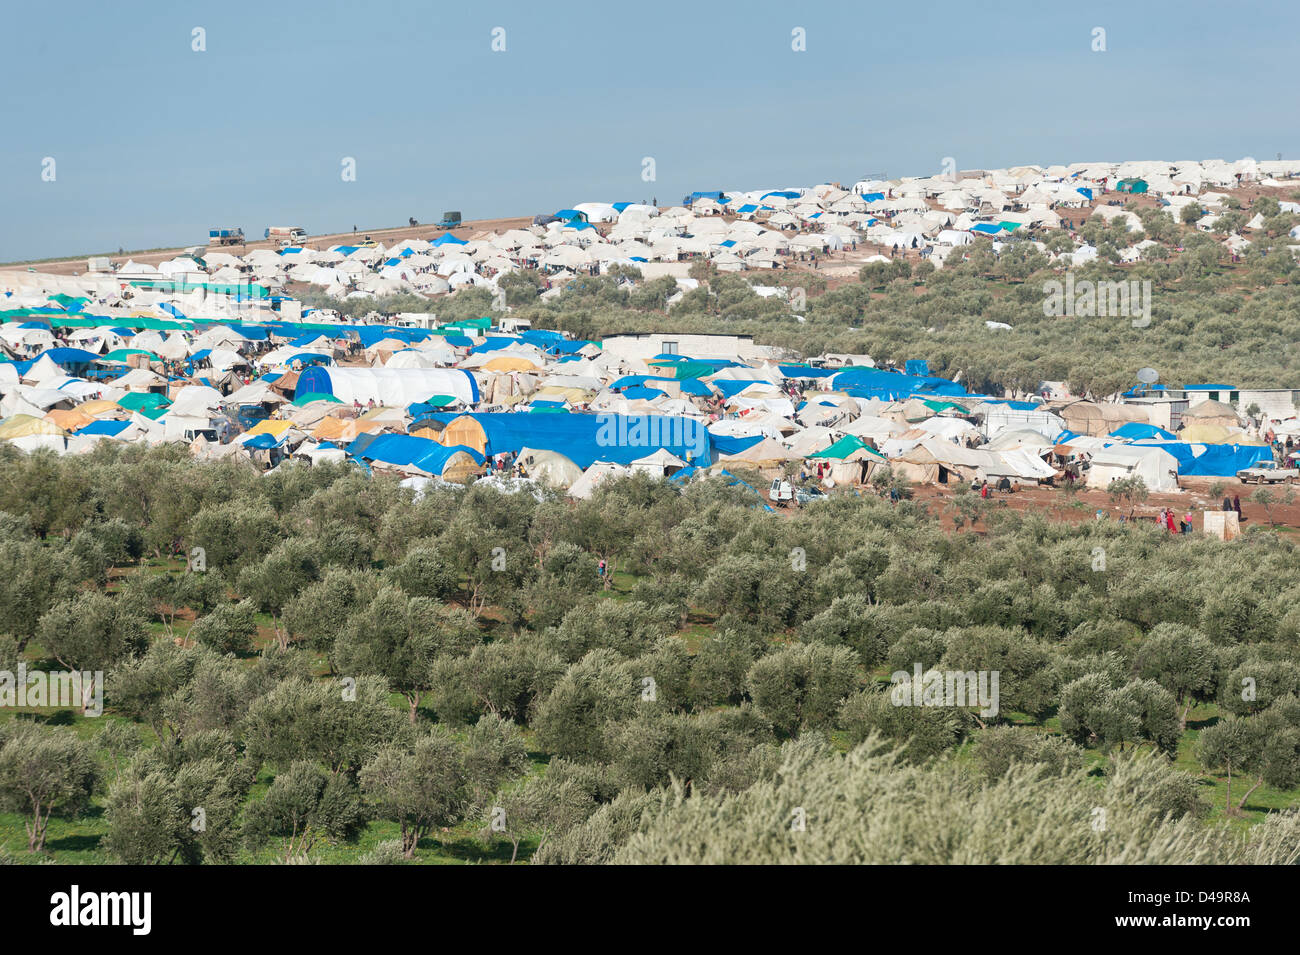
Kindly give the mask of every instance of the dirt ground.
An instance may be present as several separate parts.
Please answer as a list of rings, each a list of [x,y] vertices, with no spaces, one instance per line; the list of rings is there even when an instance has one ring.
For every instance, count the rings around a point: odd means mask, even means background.
[[[1193,526],[1200,532],[1203,524],[1202,511],[1222,509],[1222,497],[1211,499],[1209,487],[1217,481],[1225,487],[1223,496],[1240,496],[1243,530],[1252,526],[1269,526],[1270,516],[1262,505],[1248,500],[1257,488],[1253,485],[1244,485],[1234,479],[1184,479],[1180,480],[1181,490],[1176,493],[1152,493],[1144,503],[1115,503],[1103,489],[1082,489],[1071,496],[1059,488],[1047,487],[1022,488],[1012,493],[993,493],[992,498],[1021,513],[1038,512],[1049,519],[1077,523],[1095,519],[1096,510],[1101,509],[1108,519],[1117,521],[1122,513],[1132,519],[1154,523],[1156,515],[1166,507],[1173,509],[1176,522],[1181,521],[1189,508],[1193,511]],[[951,514],[944,514],[944,507],[954,496],[952,485],[913,485],[913,500],[922,503],[951,530]],[[1280,531],[1300,532],[1300,492],[1290,505],[1276,504],[1272,506],[1271,520]],[[1285,488],[1276,485],[1271,488],[1278,498],[1285,492]],[[1084,503],[1086,507],[1070,507],[1072,500]]]

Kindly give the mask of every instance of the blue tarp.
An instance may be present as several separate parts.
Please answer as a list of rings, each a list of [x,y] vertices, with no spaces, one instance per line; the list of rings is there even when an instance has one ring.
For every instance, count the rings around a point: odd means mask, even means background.
[[[1175,435],[1156,426],[1137,422],[1129,422],[1111,432],[1110,436],[1133,441],[1156,438],[1168,441],[1175,441]]]
[[[719,379],[715,378],[710,383],[720,391],[725,398],[730,398],[754,384],[766,384],[771,386],[775,383],[764,381],[758,381],[746,379]]]
[[[483,428],[487,440],[486,451],[491,456],[505,451],[516,452],[525,447],[559,452],[584,470],[597,460],[621,464],[629,464],[662,448],[693,464],[705,466],[712,462],[713,441],[702,423],[687,418],[672,416],[553,413],[539,415],[505,412],[501,413],[469,413]],[[433,417],[448,423],[461,416],[455,413],[441,413]]]
[[[110,437],[114,437],[123,431],[130,423],[129,421],[109,420],[98,420],[75,432],[79,435],[98,435]]]
[[[270,331],[267,327],[259,325],[248,325],[231,323],[223,325],[214,325],[211,327],[222,327],[229,328],[248,340],[255,341],[267,341],[270,336]]]
[[[920,377],[925,377],[929,375],[928,361],[923,359],[905,360],[905,374]]]
[[[466,240],[459,239],[450,232],[446,232],[441,236],[430,243],[432,246],[455,245],[461,245],[468,244]]]
[[[764,439],[764,435],[734,436],[711,435],[715,453],[719,456],[736,455],[759,443]]]
[[[829,377],[838,374],[845,369],[837,369],[815,368],[810,366],[797,364],[779,364],[779,369],[786,377],[815,379]]]
[[[522,339],[509,336],[495,336],[486,338],[482,344],[472,347],[471,354],[479,354],[498,350],[506,348],[510,346],[523,343]]]
[[[665,393],[658,389],[642,386],[632,386],[623,391],[623,396],[634,401],[639,399],[650,400],[663,397]]]
[[[576,340],[572,341],[564,340],[559,340],[547,345],[543,346],[546,351],[558,355],[565,355],[574,354],[593,342],[586,340]]]
[[[394,465],[411,465],[434,475],[440,475],[452,455],[459,451],[467,452],[478,464],[484,463],[484,457],[472,448],[461,446],[446,447],[430,439],[409,435],[393,434],[362,435],[345,449],[348,455],[368,461]]]
[[[943,378],[911,376],[876,368],[850,368],[840,371],[832,380],[833,389],[855,397],[878,398],[885,400],[899,400],[914,396],[922,398],[966,396],[966,391],[958,384]]]
[[[82,365],[91,363],[99,359],[100,355],[83,349],[68,347],[54,347],[46,350],[35,356],[34,360],[38,360],[42,357],[49,357],[54,363],[62,366],[71,365]]]
[[[1140,446],[1153,446],[1162,448],[1179,460],[1179,476],[1234,477],[1238,470],[1251,467],[1262,461],[1272,461],[1273,457],[1271,450],[1266,446],[1232,445],[1209,445],[1170,441],[1148,440],[1134,443]]]
[[[1015,410],[1036,410],[1040,408],[1039,404],[1034,402],[984,397],[984,403],[1004,405]]]

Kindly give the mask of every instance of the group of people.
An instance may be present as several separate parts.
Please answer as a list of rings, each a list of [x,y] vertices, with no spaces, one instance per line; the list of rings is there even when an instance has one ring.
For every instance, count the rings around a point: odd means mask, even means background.
[[[489,456],[484,460],[488,473],[497,473],[507,476],[512,476],[523,479],[528,476],[526,468],[515,453],[508,451]]]
[[[1162,509],[1156,518],[1157,525],[1166,528],[1171,533],[1187,534],[1193,531],[1193,512],[1189,509],[1184,516],[1175,526],[1175,515],[1173,509],[1167,507]]]

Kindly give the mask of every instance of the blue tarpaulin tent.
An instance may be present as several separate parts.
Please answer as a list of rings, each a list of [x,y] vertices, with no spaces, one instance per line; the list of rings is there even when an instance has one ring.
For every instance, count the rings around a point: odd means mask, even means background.
[[[1135,422],[1129,422],[1111,432],[1110,436],[1133,441],[1156,438],[1167,441],[1175,441],[1175,435],[1156,426]]]
[[[83,349],[68,347],[54,347],[46,350],[37,355],[34,360],[38,360],[42,357],[47,357],[56,364],[65,367],[86,365],[98,360],[100,355]]]
[[[131,422],[123,420],[97,420],[75,432],[79,435],[97,435],[109,437],[114,437],[123,431]]]
[[[494,336],[486,338],[483,343],[475,346],[471,349],[471,354],[479,354],[499,350],[515,345],[523,343],[520,338],[505,336]]]
[[[924,398],[939,396],[966,396],[966,391],[958,384],[943,378],[912,376],[875,368],[851,368],[840,371],[832,380],[833,388],[855,397],[878,398],[885,400],[899,400],[914,396]]]
[[[472,448],[461,446],[446,447],[430,439],[410,435],[393,434],[363,435],[345,448],[347,455],[364,461],[398,466],[405,465],[413,466],[434,475],[440,475],[451,457],[457,452],[462,451],[467,453],[480,465],[484,463],[484,457]]]
[[[840,373],[843,369],[815,368],[807,365],[791,364],[780,364],[778,366],[783,375],[789,378],[803,378],[814,379],[830,377]]]
[[[1271,449],[1266,446],[1234,445],[1210,445],[1168,441],[1146,440],[1134,444],[1160,447],[1178,459],[1179,476],[1234,477],[1238,470],[1251,467],[1262,461],[1273,461]]]
[[[692,419],[676,416],[554,413],[542,415],[503,413],[470,413],[466,415],[478,423],[484,432],[487,454],[494,455],[505,451],[516,452],[525,447],[557,451],[585,470],[597,460],[621,464],[629,464],[662,448],[693,464],[705,466],[712,462],[713,440],[703,424]],[[463,416],[453,413],[440,413],[434,417],[447,423]]]

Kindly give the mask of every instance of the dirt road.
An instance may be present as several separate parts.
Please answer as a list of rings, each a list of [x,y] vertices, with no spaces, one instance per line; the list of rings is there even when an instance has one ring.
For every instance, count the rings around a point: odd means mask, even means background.
[[[447,231],[430,224],[403,226],[374,230],[311,236],[308,241],[312,245],[323,248],[333,245],[360,242],[364,234],[388,246],[405,239],[420,238],[432,240]],[[450,230],[457,238],[468,239],[482,232],[521,228],[531,225],[531,216],[465,221],[460,228]],[[86,272],[87,262],[85,257],[55,261],[32,261],[13,264],[4,268],[17,268],[30,267],[44,273],[69,275]],[[120,264],[130,259],[136,262],[156,265],[182,254],[186,246],[170,249],[116,254],[111,257]],[[241,256],[256,249],[275,249],[274,243],[266,240],[257,240],[241,245],[210,247],[212,251],[225,251]]]

